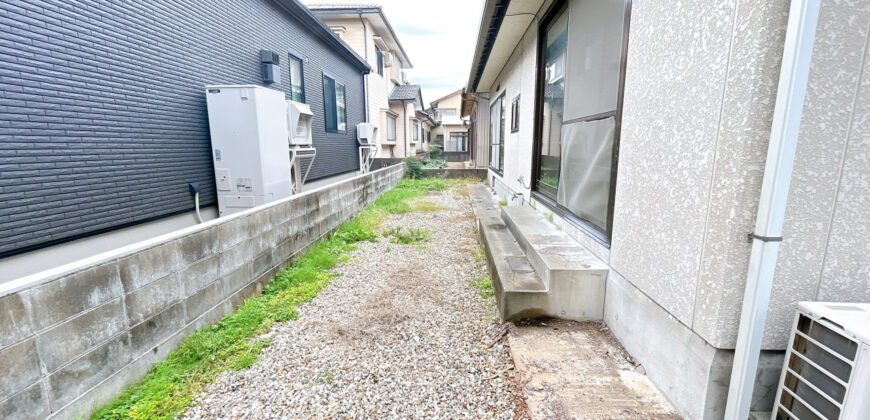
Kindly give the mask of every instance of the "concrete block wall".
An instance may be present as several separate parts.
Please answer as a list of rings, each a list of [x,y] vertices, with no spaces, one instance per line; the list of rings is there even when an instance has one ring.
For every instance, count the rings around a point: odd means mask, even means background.
[[[247,298],[259,292],[290,260],[400,182],[404,169],[400,164],[235,214],[5,284],[0,287],[0,382],[0,416],[7,418],[67,418],[86,417],[143,376],[154,362],[162,359],[193,331],[219,320]]]

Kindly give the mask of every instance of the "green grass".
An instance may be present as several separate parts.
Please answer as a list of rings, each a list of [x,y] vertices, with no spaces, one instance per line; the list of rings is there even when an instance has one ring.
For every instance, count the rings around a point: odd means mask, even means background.
[[[220,372],[247,368],[255,363],[261,350],[270,344],[268,339],[255,338],[268,331],[273,323],[289,321],[298,318],[297,308],[299,304],[313,299],[335,276],[328,270],[347,258],[347,253],[355,248],[357,242],[378,239],[376,229],[387,215],[407,212],[412,209],[405,200],[445,189],[447,185],[443,180],[431,179],[401,180],[398,186],[382,195],[376,202],[345,223],[331,237],[319,241],[290,267],[281,271],[259,296],[247,299],[235,313],[226,316],[217,324],[204,327],[187,338],[163,361],[157,363],[139,383],[128,389],[113,402],[103,407],[92,415],[91,419],[171,419],[181,414]],[[332,376],[330,372],[322,380],[331,381]]]
[[[483,277],[481,278],[473,279],[471,284],[477,291],[480,296],[485,299],[489,299],[493,297],[495,293],[491,279],[488,277]]]

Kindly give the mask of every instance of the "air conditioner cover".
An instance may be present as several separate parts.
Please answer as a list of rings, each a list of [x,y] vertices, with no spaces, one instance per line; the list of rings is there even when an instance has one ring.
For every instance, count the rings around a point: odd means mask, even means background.
[[[288,129],[288,144],[292,146],[310,146],[312,143],[312,135],[311,130],[313,117],[313,113],[308,105],[304,103],[297,102],[290,100],[286,100],[286,110]]]
[[[378,128],[375,124],[371,123],[364,123],[366,122],[357,124],[357,138],[361,146],[362,145],[373,145],[377,143],[378,139]]]
[[[778,389],[772,419],[797,419],[814,418],[848,420],[866,419],[870,410],[870,303],[800,302],[798,307]]]

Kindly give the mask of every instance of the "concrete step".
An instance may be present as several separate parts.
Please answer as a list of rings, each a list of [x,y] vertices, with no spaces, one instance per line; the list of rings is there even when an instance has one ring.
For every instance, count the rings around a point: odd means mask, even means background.
[[[549,299],[547,314],[555,317],[576,320],[603,320],[605,282],[609,267],[564,232],[559,229],[533,208],[526,206],[501,207],[501,218],[527,257],[534,271],[541,279],[548,291]]]
[[[495,291],[495,295],[500,316],[505,320],[537,317],[545,315],[545,308],[548,300],[546,287],[534,271],[528,259],[504,223],[500,215],[499,205],[490,191],[483,185],[470,186],[469,193],[478,223],[478,231],[481,244],[484,249],[488,267]]]

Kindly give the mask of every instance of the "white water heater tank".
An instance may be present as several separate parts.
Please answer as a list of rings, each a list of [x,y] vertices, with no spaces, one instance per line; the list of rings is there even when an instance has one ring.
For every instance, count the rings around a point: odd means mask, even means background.
[[[284,92],[255,85],[210,85],[205,87],[218,199],[219,215],[224,216],[289,196],[293,193],[289,160],[287,106]]]

